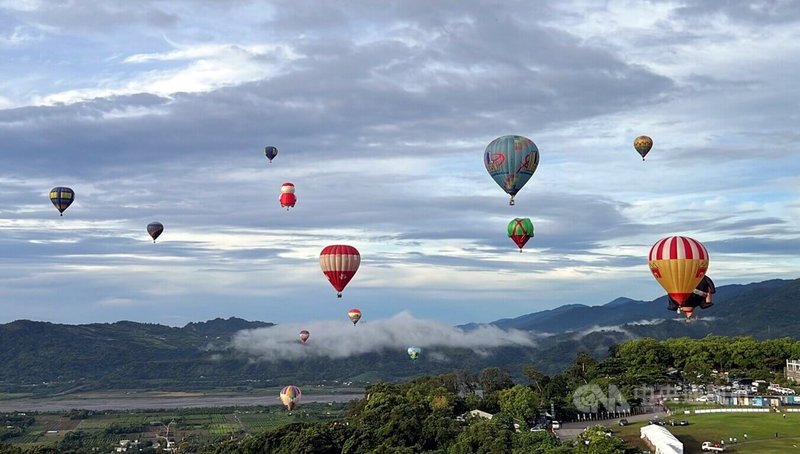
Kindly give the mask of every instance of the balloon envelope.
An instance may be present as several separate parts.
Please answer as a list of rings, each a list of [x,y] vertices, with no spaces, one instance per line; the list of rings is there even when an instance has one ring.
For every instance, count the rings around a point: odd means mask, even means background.
[[[633,144],[635,149],[641,156],[644,161],[645,157],[651,149],[653,145],[652,139],[648,136],[643,135],[636,138]]]
[[[508,224],[507,228],[508,236],[516,243],[519,248],[520,252],[529,239],[534,236],[534,226],[529,218],[515,218]]]
[[[703,278],[709,265],[709,256],[705,247],[698,241],[688,237],[678,236],[672,236],[657,241],[650,250],[648,263],[652,274],[668,294],[681,306],[683,305]],[[691,310],[687,313],[691,316]]]
[[[265,149],[265,155],[269,161],[270,163],[276,157],[278,153],[278,149],[276,147],[272,146],[266,146]]]
[[[421,353],[421,348],[417,347],[409,347],[407,351],[408,354],[411,360],[416,361],[419,357]]]
[[[357,271],[360,265],[360,255],[357,249],[348,245],[331,245],[324,248],[320,254],[320,265],[323,272],[337,292],[337,296],[341,297],[342,292],[353,277]]]
[[[302,394],[300,388],[294,385],[290,385],[283,388],[280,392],[280,399],[289,411],[293,410],[300,400]]]
[[[539,151],[535,143],[526,137],[515,135],[506,135],[493,140],[486,148],[484,154],[484,163],[487,171],[499,186],[511,196],[509,204],[514,206],[514,197],[522,187],[526,184],[538,167],[539,159]]]
[[[348,311],[348,316],[354,325],[361,319],[362,315],[361,311],[359,309],[353,308]]]
[[[307,330],[301,330],[299,334],[300,339],[303,343],[307,343],[306,342],[310,336],[310,332]]]
[[[295,184],[288,182],[284,182],[281,189],[280,201],[281,207],[286,207],[288,211],[288,207],[294,207],[296,203],[295,188]]]
[[[50,192],[49,197],[52,203],[63,216],[63,213],[72,203],[74,201],[75,195],[74,191],[70,188],[66,187],[54,187]]]
[[[160,222],[152,222],[147,225],[147,231],[153,240],[154,243],[163,231],[164,227]]]

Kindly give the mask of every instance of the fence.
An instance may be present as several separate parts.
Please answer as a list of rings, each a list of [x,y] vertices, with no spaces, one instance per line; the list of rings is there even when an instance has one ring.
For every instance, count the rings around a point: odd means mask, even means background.
[[[694,414],[722,413],[767,413],[772,410],[768,408],[715,408],[713,409],[698,409],[694,410]],[[799,409],[795,411],[800,411]]]

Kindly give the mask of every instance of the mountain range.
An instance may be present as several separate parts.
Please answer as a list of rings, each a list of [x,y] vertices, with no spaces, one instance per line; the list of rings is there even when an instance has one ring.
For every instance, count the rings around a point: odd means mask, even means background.
[[[605,356],[612,345],[637,337],[669,338],[685,336],[699,338],[710,334],[728,336],[752,336],[757,338],[800,337],[800,326],[796,322],[800,313],[800,280],[772,280],[742,285],[718,286],[713,308],[696,311],[700,318],[687,323],[680,315],[666,310],[666,296],[648,302],[621,297],[601,306],[572,304],[486,324],[469,324],[460,326],[465,332],[485,325],[530,332],[537,342],[535,347],[499,347],[486,354],[478,354],[466,348],[437,348],[438,359],[413,363],[413,368],[404,356],[388,352],[363,354],[335,360],[318,358],[276,362],[256,361],[228,346],[232,336],[241,330],[272,327],[271,323],[230,318],[191,323],[179,328],[149,323],[121,322],[72,325],[20,320],[0,325],[0,391],[41,395],[92,389],[148,389],[171,390],[226,389],[241,391],[253,388],[278,386],[283,383],[326,384],[353,382],[357,385],[380,379],[401,380],[415,375],[442,373],[460,369],[477,373],[484,367],[505,367],[518,377],[524,364],[532,364],[545,373],[559,372],[569,365],[579,351],[586,351],[599,358]]]

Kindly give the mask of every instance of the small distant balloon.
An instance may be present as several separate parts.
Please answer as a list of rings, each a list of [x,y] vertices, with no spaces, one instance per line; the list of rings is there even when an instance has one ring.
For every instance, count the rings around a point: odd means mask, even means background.
[[[355,326],[362,317],[362,314],[360,310],[355,308],[348,310],[348,317]]]
[[[422,351],[421,348],[417,347],[409,347],[407,351],[409,357],[412,361],[416,361],[419,357],[420,356]]]
[[[288,211],[290,207],[294,207],[296,203],[295,189],[295,185],[290,182],[284,182],[281,187],[280,203],[281,207],[285,207]]]
[[[539,150],[532,140],[522,136],[514,135],[508,135],[497,138],[488,144],[484,153],[484,163],[487,171],[497,184],[507,193],[511,196],[509,205],[515,205],[514,197],[528,181],[537,169],[539,162]]]
[[[301,330],[299,334],[299,335],[301,342],[305,344],[309,338],[310,336],[310,332],[307,330]]]
[[[157,238],[160,236],[164,229],[163,223],[158,222],[152,222],[147,225],[147,231],[155,243]]]
[[[74,191],[70,188],[66,187],[54,187],[50,192],[49,197],[52,203],[61,214],[63,217],[63,213],[72,203],[74,201],[75,195]]]
[[[508,235],[515,243],[519,248],[519,252],[521,253],[523,248],[530,238],[534,237],[534,226],[529,218],[515,218],[508,224],[507,229]]]
[[[645,157],[651,149],[653,145],[653,140],[648,136],[643,135],[636,138],[633,143],[635,149],[641,155],[643,162],[645,159]]]
[[[265,154],[266,158],[269,160],[270,164],[274,158],[278,155],[278,150],[276,147],[272,146],[266,146],[265,149]]]
[[[299,387],[292,385],[283,388],[280,392],[280,399],[290,412],[292,411],[300,401],[302,393]]]

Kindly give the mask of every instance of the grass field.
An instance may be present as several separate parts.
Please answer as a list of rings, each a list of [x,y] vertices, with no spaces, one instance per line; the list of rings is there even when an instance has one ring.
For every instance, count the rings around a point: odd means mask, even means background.
[[[726,452],[764,454],[795,452],[800,453],[800,413],[788,413],[786,417],[776,413],[753,413],[733,414],[717,413],[719,414],[679,415],[675,419],[686,419],[691,423],[687,426],[665,426],[684,444],[685,454],[703,453],[700,448],[703,441],[719,442],[724,439],[726,446]],[[639,430],[646,422],[623,427],[616,426],[611,429],[632,446],[647,449],[646,445],[639,438]],[[729,444],[729,437],[738,437],[738,443],[734,445]],[[746,442],[744,437],[746,432],[749,435]],[[774,437],[777,431],[778,438]]]

